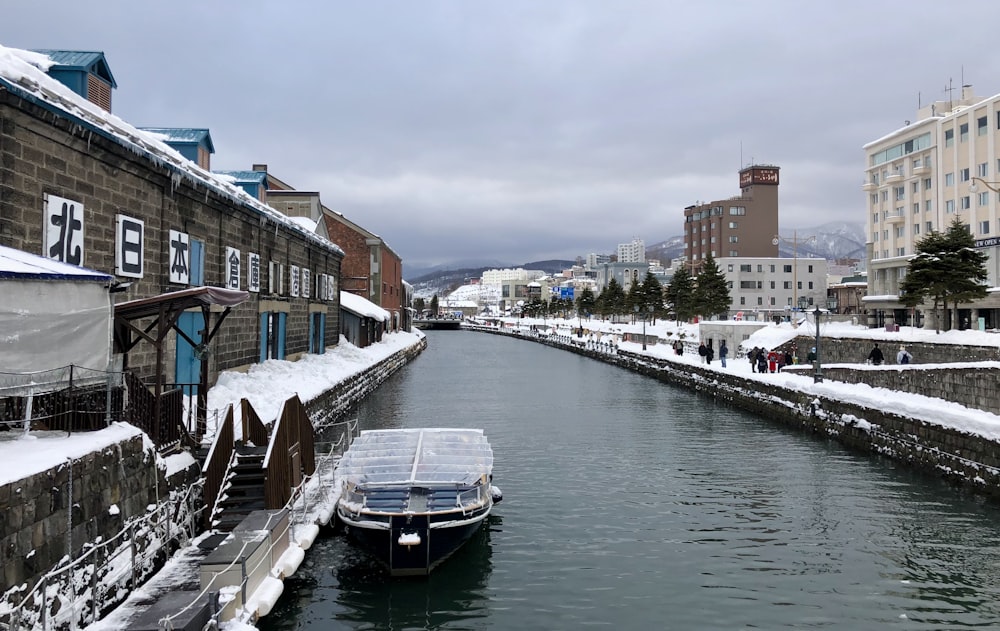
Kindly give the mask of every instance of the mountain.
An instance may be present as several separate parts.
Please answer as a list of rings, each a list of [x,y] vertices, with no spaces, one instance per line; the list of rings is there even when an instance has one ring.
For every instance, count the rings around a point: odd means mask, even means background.
[[[518,265],[508,264],[483,264],[473,267],[463,267],[455,269],[450,265],[443,265],[421,271],[425,272],[418,276],[411,276],[408,271],[406,280],[414,287],[414,296],[429,298],[436,294],[440,297],[446,296],[460,286],[465,284],[469,284],[472,279],[479,279],[484,271],[491,269],[516,268],[523,268],[529,270],[541,270],[548,274],[558,273],[573,266],[575,261],[552,259],[548,260],[531,262]]]

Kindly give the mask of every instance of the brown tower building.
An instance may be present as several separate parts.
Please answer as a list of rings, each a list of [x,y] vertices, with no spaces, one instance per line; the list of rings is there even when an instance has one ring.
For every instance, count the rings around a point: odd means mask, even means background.
[[[684,254],[696,271],[710,252],[713,258],[728,257],[778,257],[778,246],[772,241],[778,233],[778,205],[779,167],[771,165],[753,165],[739,171],[740,195],[724,200],[714,201],[686,207],[684,211]]]

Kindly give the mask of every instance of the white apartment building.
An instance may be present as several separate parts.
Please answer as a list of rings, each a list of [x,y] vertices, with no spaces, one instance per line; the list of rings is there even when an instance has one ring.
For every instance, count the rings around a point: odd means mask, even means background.
[[[617,244],[617,260],[621,263],[641,263],[645,262],[645,249],[644,240],[635,237],[630,243]]]
[[[744,320],[769,320],[775,317],[789,317],[794,309],[813,310],[816,306],[827,310],[827,261],[821,258],[735,257],[723,257],[716,260],[718,265],[725,275],[732,300],[729,316],[733,317],[741,313]]]
[[[990,287],[1000,286],[1000,161],[1000,94],[987,98],[975,96],[971,86],[963,86],[959,100],[938,101],[920,109],[914,122],[865,145],[866,165],[863,186],[866,196],[868,238],[867,248],[869,288],[865,303],[869,316],[869,327],[896,324],[934,326],[932,317],[924,317],[924,309],[908,310],[899,301],[899,286],[915,250],[915,244],[931,231],[944,232],[955,217],[960,218],[973,235],[977,247],[989,256],[987,267]],[[1000,292],[993,292],[990,297],[971,305],[959,305],[958,322],[943,321],[947,328],[981,324],[987,328],[997,328],[1000,311]]]
[[[507,268],[503,269],[493,269],[484,271],[481,276],[481,283],[485,285],[499,286],[509,281],[532,281],[545,275],[545,272],[540,270],[526,270],[523,268]]]

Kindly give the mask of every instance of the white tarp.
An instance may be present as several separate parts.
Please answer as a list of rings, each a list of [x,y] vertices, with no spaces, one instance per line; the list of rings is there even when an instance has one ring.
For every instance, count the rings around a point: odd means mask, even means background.
[[[63,379],[53,374],[31,376],[24,373],[41,373],[74,365],[74,380],[103,379],[108,368],[111,349],[113,313],[107,284],[114,279],[110,275],[60,263],[17,250],[0,246],[0,396],[23,394],[12,389],[30,384],[36,393],[55,387],[44,384]]]

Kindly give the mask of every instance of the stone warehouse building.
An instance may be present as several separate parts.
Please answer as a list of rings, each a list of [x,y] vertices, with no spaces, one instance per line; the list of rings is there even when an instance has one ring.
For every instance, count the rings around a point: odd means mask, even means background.
[[[194,347],[173,331],[160,347],[164,381],[197,384],[206,365],[210,384],[222,370],[238,370],[268,358],[292,358],[334,346],[339,338],[339,292],[343,249],[301,226],[224,178],[209,172],[210,137],[192,135],[206,149],[195,163],[165,143],[165,130],[143,132],[108,113],[114,80],[102,53],[47,53],[51,59],[59,58],[60,82],[43,71],[49,65],[43,56],[0,48],[0,244],[115,275],[113,299],[118,304],[204,285],[248,292],[247,300],[234,307],[208,348],[200,345],[204,322],[201,309],[175,314],[177,326],[195,342]],[[139,342],[128,355],[128,366],[148,383],[157,376],[156,346]],[[117,354],[126,337],[116,325]],[[0,353],[0,371],[17,371],[18,366],[3,366]],[[109,88],[89,94],[93,84]]]

